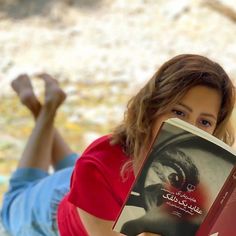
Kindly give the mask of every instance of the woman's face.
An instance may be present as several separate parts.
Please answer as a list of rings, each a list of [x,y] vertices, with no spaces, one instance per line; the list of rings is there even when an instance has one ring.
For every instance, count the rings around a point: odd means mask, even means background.
[[[213,134],[216,127],[219,112],[221,104],[221,94],[215,89],[207,87],[202,85],[198,85],[190,89],[178,103],[174,105],[166,112],[157,118],[154,124],[153,138],[158,131],[163,121],[169,118],[175,118],[173,117],[179,118],[211,134]]]

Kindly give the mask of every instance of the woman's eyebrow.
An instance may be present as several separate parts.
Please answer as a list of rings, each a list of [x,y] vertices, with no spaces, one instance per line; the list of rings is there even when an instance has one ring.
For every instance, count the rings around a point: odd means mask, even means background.
[[[201,115],[209,117],[215,120],[217,120],[217,117],[214,115],[210,113],[201,113]],[[184,104],[180,102],[176,104],[182,106],[190,112],[194,111],[191,109],[193,108],[191,108],[185,104]]]
[[[206,116],[213,119],[217,121],[216,115],[215,117],[213,114],[207,113],[201,113],[201,115]]]
[[[182,106],[185,108],[189,111],[192,112],[193,110],[188,106],[180,102],[176,104]]]

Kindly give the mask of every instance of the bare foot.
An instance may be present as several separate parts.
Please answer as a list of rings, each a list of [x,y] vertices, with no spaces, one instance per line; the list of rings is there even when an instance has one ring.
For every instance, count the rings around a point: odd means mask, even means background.
[[[39,74],[36,76],[44,80],[45,84],[45,106],[47,106],[51,108],[51,109],[55,109],[55,110],[62,104],[66,97],[66,95],[63,90],[59,87],[58,81],[48,74],[45,73]]]
[[[16,93],[20,99],[20,100],[33,114],[35,118],[37,117],[39,113],[41,108],[41,104],[40,103],[36,97],[33,90],[32,84],[31,84],[29,76],[25,74],[22,74],[12,81],[11,85],[13,89]]]

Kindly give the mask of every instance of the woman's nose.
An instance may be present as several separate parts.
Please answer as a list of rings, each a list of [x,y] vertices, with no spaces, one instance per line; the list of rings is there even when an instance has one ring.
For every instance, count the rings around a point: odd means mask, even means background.
[[[189,123],[195,126],[197,126],[197,122],[196,118],[192,117],[189,117],[187,121]]]

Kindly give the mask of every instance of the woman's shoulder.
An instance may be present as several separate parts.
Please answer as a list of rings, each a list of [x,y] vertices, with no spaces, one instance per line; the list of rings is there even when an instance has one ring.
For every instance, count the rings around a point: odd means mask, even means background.
[[[86,159],[102,161],[113,161],[117,160],[117,161],[121,160],[125,160],[127,161],[129,157],[125,154],[120,144],[111,144],[111,135],[109,134],[107,135],[102,136],[95,140],[86,148],[81,157],[81,159]]]
[[[111,135],[107,135],[99,138],[92,142],[85,150],[77,161],[75,167],[73,175],[76,176],[82,175],[86,176],[89,172],[92,177],[93,174],[93,179],[99,178],[102,176],[103,179],[109,179],[108,182],[112,179],[121,179],[121,170],[126,162],[129,161],[129,157],[123,152],[121,145],[115,144],[111,144]]]
[[[98,151],[105,151],[110,149],[111,148],[110,145],[111,135],[109,134],[102,136],[96,139],[87,147],[83,153],[84,154],[95,151],[95,152]]]

